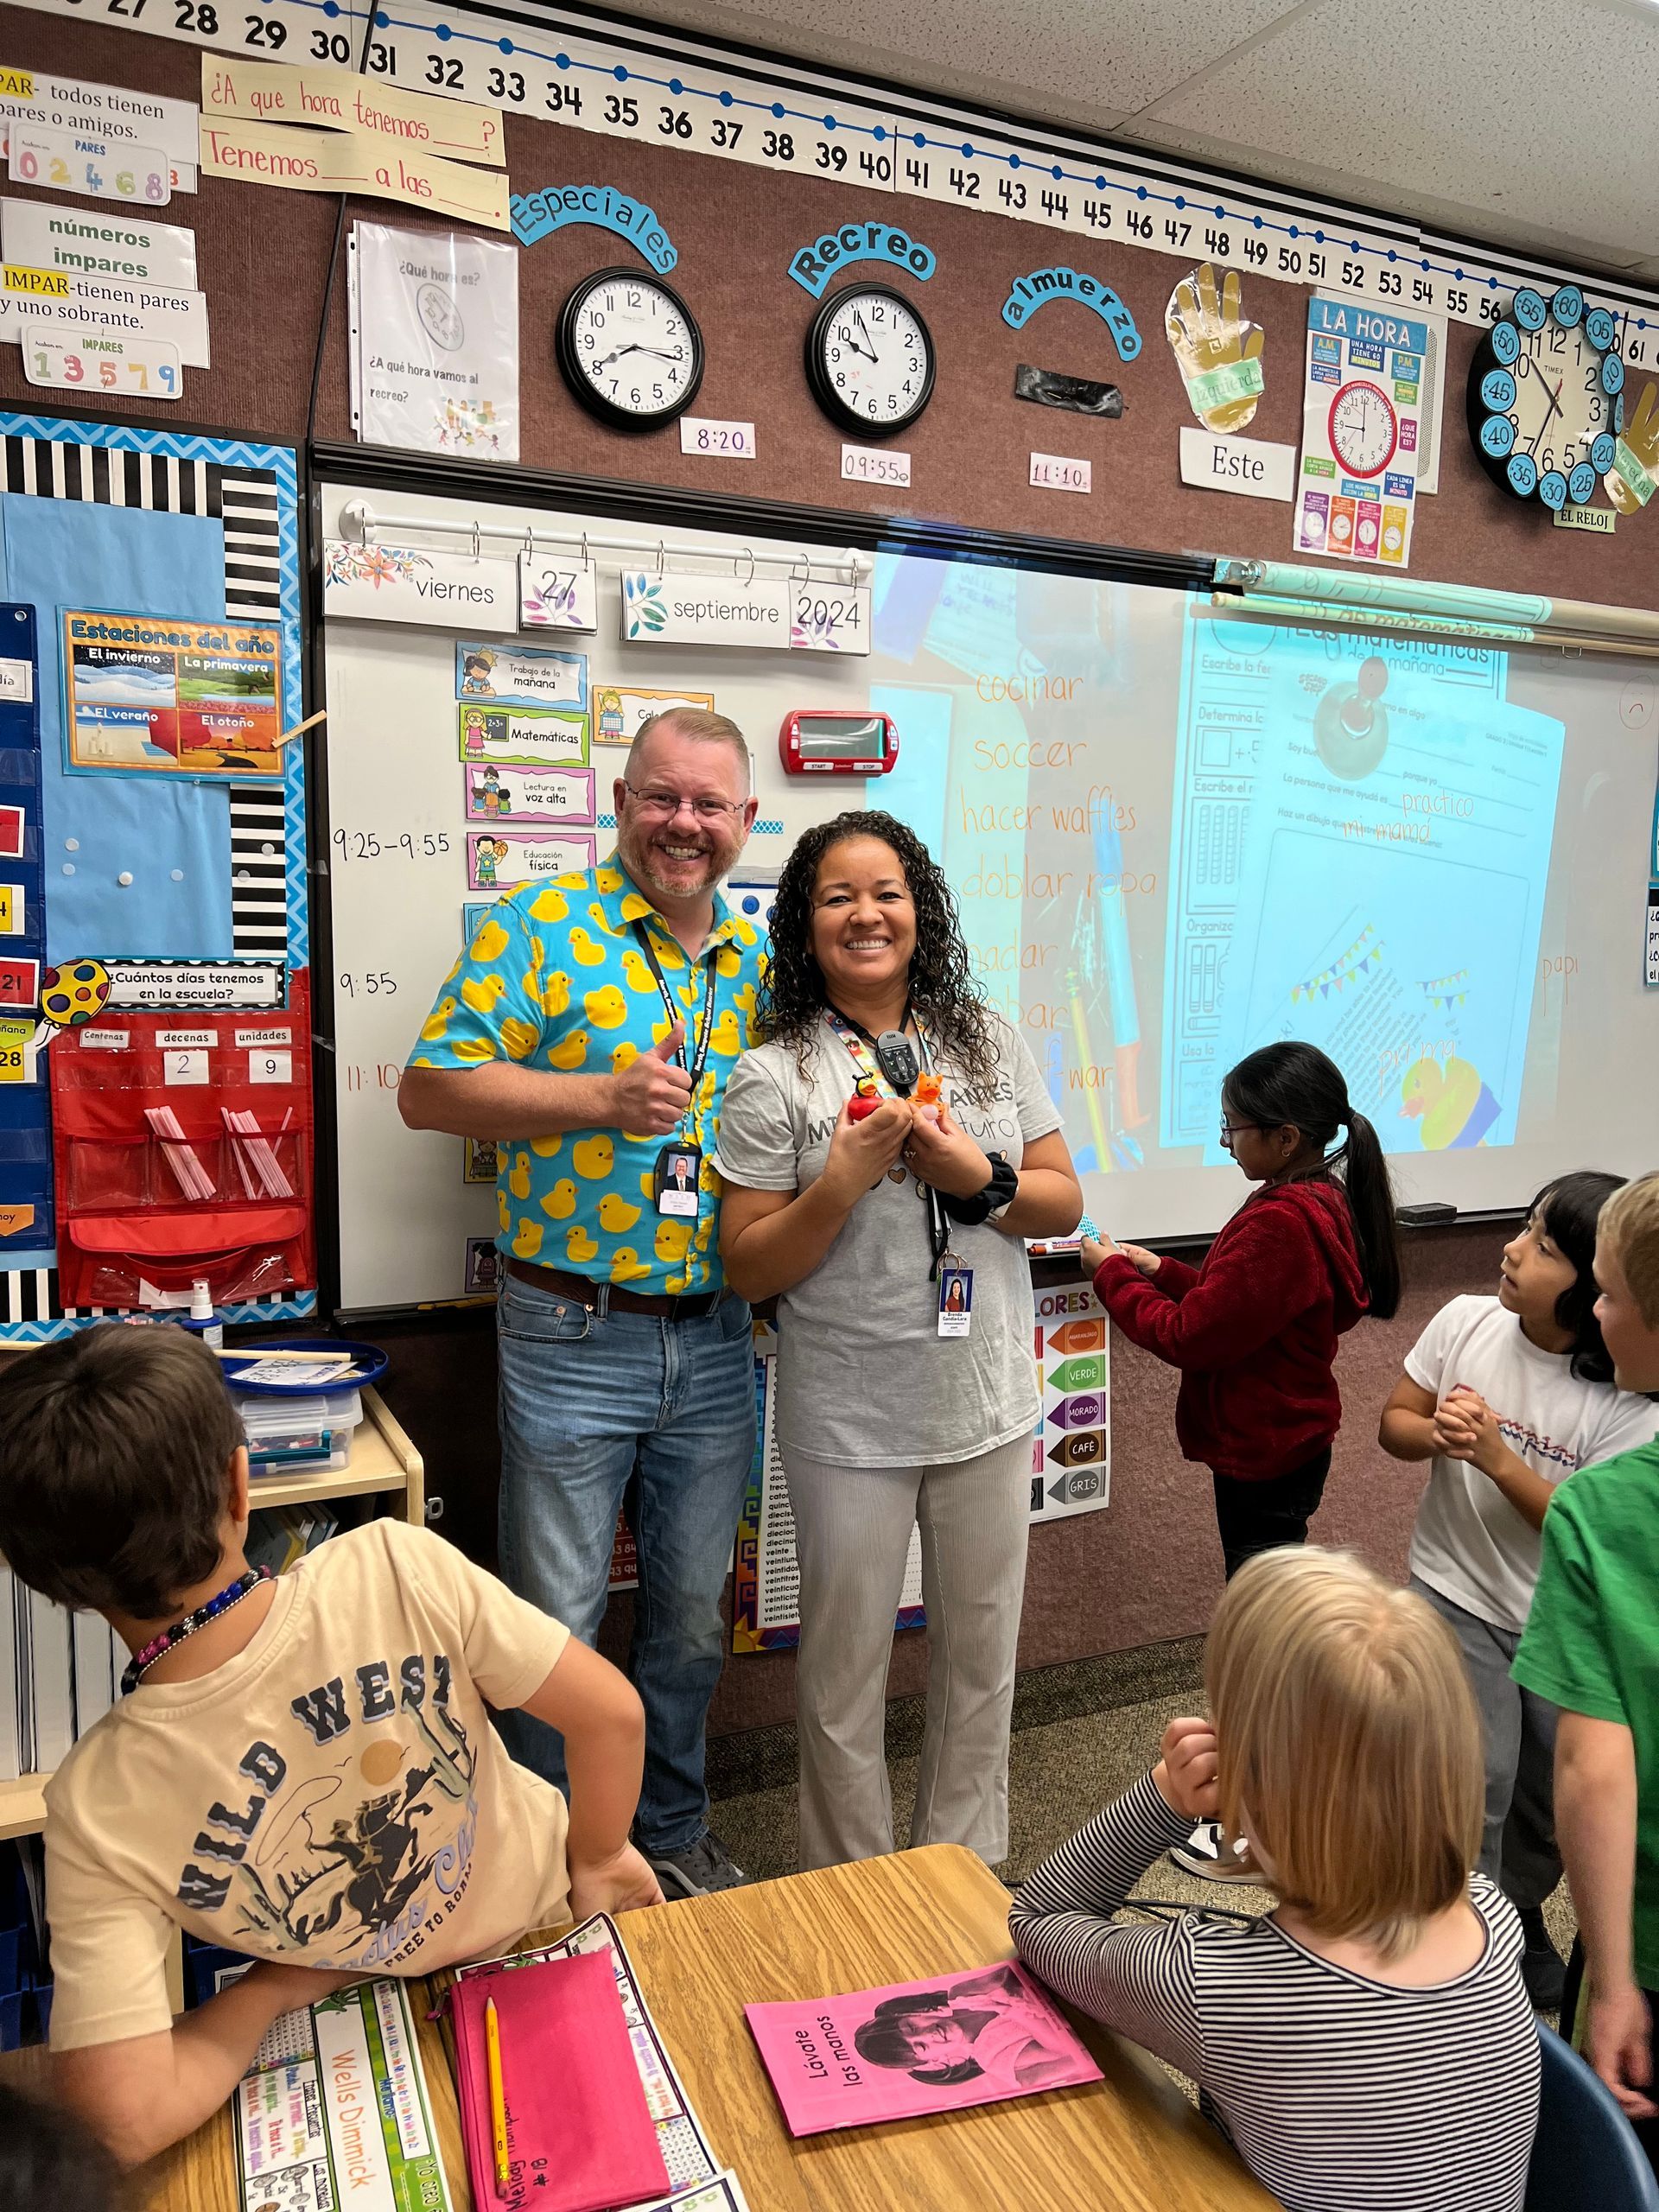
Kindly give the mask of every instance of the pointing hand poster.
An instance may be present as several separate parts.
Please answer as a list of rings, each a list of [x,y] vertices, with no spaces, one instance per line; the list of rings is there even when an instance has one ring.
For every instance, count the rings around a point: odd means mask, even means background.
[[[1345,560],[1408,567],[1417,484],[1429,331],[1427,323],[1352,301],[1314,297],[1309,302],[1302,444],[1294,521],[1295,550]]]

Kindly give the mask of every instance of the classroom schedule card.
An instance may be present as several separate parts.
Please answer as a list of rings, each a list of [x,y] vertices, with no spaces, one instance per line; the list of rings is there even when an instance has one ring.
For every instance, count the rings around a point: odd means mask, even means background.
[[[234,2097],[235,2133],[242,2212],[327,2212],[347,2203],[367,2212],[454,2212],[436,2144],[406,1986],[392,1980],[359,1985],[274,2021]]]

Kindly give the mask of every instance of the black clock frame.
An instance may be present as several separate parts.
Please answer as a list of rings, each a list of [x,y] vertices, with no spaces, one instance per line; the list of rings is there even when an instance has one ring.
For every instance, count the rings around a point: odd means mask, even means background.
[[[861,439],[886,439],[913,426],[928,406],[934,389],[938,348],[930,327],[918,304],[907,295],[882,283],[855,280],[823,301],[808,330],[804,343],[804,363],[809,386],[820,408],[836,426]],[[925,340],[925,372],[920,393],[907,412],[892,422],[873,423],[848,406],[836,390],[823,359],[823,345],[842,300],[853,295],[861,297],[880,297],[896,303],[915,320]]]
[[[1465,418],[1471,451],[1484,473],[1506,497],[1522,503],[1535,500],[1548,512],[1550,503],[1539,495],[1544,471],[1529,491],[1520,491],[1509,475],[1510,452],[1492,455],[1481,442],[1484,423],[1498,410],[1486,404],[1480,390],[1488,374],[1497,369],[1513,374],[1516,361],[1501,359],[1494,344],[1496,332],[1505,327],[1513,329],[1522,344],[1532,327],[1544,328],[1553,321],[1564,328],[1585,328],[1594,309],[1578,285],[1566,284],[1546,295],[1532,285],[1517,289],[1532,292],[1543,302],[1543,319],[1535,327],[1516,314],[1514,303],[1483,332],[1471,356],[1465,385]],[[1616,437],[1623,420],[1622,391],[1610,392],[1611,435]],[[1608,345],[1600,346],[1587,328],[1585,333],[1600,357],[1619,359],[1617,327]],[[1566,316],[1557,314],[1555,302],[1564,289],[1577,296],[1578,312]],[[1604,470],[1597,469],[1598,487]]]
[[[556,333],[555,359],[568,387],[587,410],[609,427],[632,432],[648,432],[668,426],[687,410],[700,390],[707,357],[700,326],[681,296],[653,270],[613,265],[582,279],[569,295],[561,310]],[[693,353],[691,373],[684,392],[665,408],[646,414],[620,407],[596,391],[582,372],[575,338],[575,320],[590,295],[607,283],[649,284],[669,301],[684,320]]]

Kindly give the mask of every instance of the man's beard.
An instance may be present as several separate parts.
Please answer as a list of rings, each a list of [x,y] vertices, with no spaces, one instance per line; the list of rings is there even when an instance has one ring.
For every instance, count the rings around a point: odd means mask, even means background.
[[[652,839],[644,836],[619,844],[622,858],[630,874],[650,888],[669,898],[695,896],[710,888],[725,873],[732,858],[719,845],[702,853],[704,869],[694,883],[658,873]]]

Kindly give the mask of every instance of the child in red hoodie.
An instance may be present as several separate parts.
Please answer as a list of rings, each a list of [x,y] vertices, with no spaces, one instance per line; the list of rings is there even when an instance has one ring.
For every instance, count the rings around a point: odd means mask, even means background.
[[[1126,1336],[1182,1370],[1175,1424],[1184,1457],[1211,1467],[1227,1577],[1256,1552],[1306,1541],[1308,1521],[1319,1503],[1342,1410],[1333,1366],[1338,1338],[1365,1313],[1389,1319],[1399,1305],[1400,1272],[1392,1191],[1375,1128],[1350,1106],[1343,1073],[1320,1050],[1300,1041],[1268,1045],[1242,1060],[1223,1082],[1222,1141],[1249,1180],[1261,1186],[1220,1230],[1198,1268],[1129,1245],[1084,1239],[1082,1251],[1101,1300]]]

